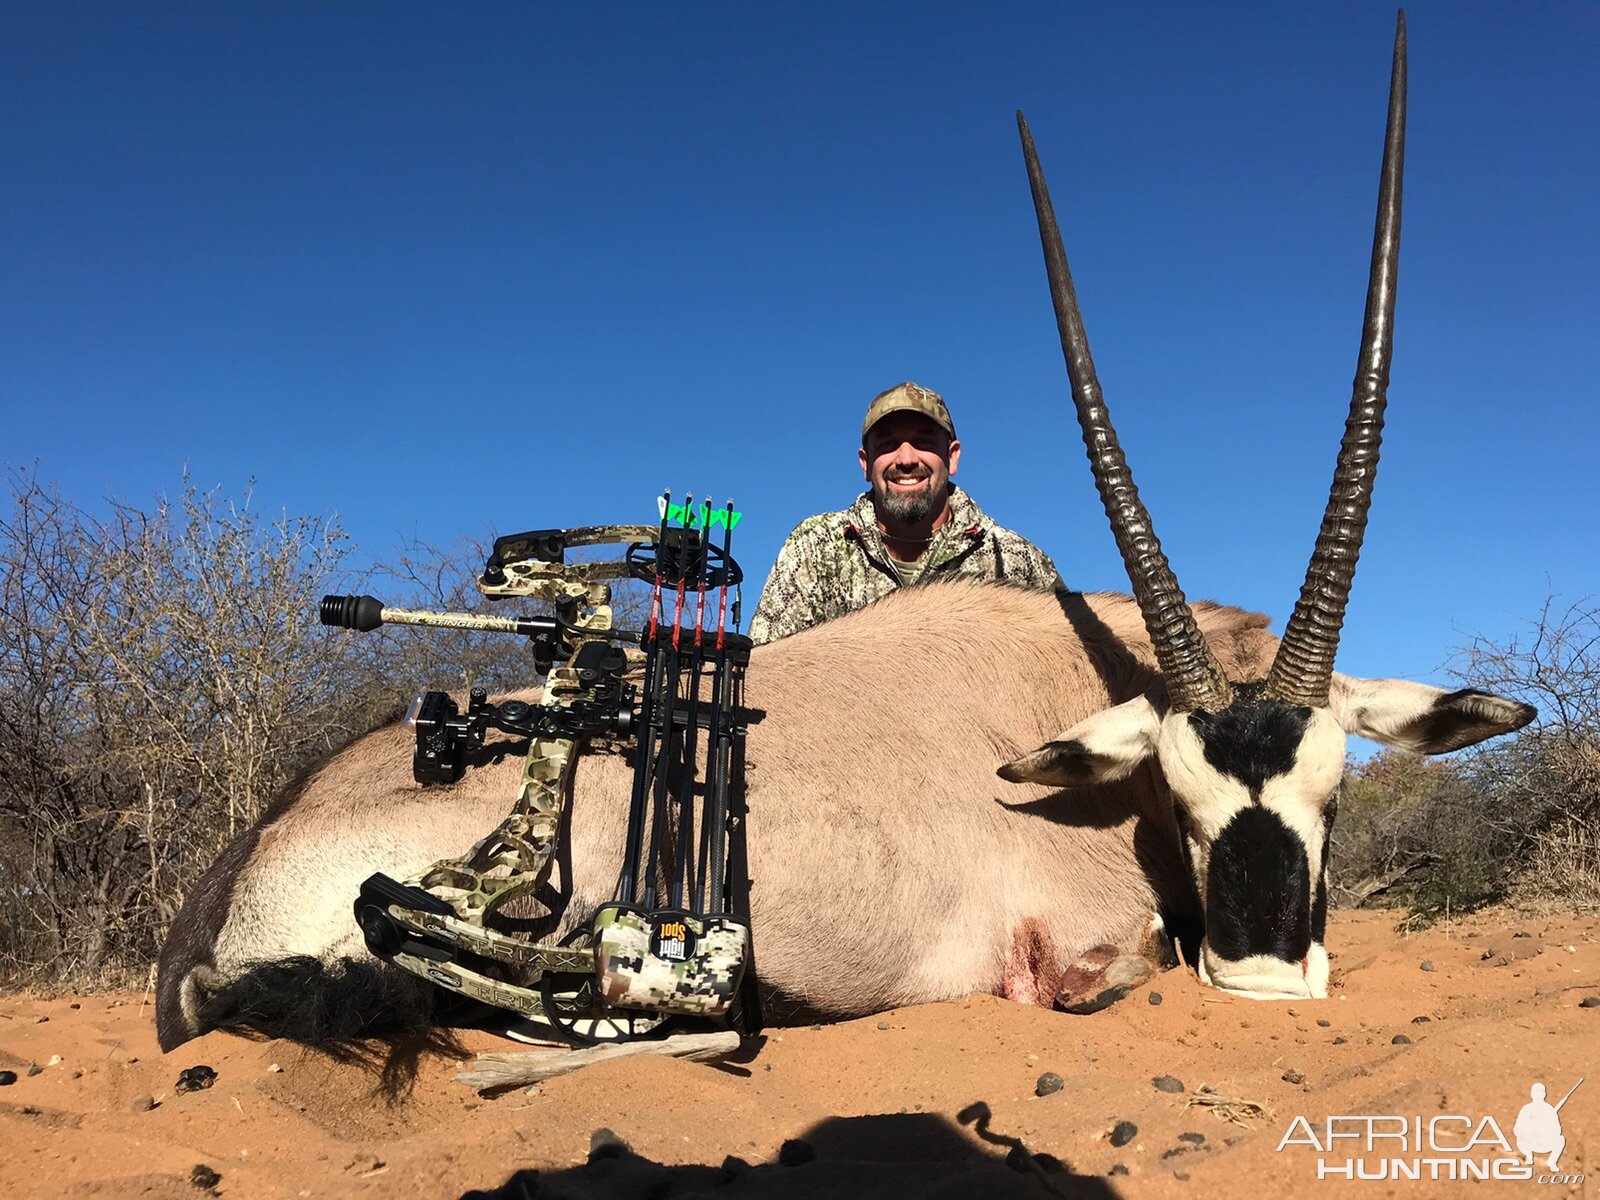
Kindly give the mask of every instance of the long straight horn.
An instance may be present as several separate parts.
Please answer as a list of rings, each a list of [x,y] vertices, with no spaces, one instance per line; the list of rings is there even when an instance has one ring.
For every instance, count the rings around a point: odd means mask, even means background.
[[[1397,19],[1385,144],[1364,325],[1351,406],[1324,517],[1303,587],[1268,677],[1268,693],[1293,705],[1326,706],[1335,656],[1366,525],[1378,464],[1392,352],[1401,219],[1406,91],[1406,30],[1403,10]]]
[[[1051,201],[1027,123],[1019,111],[1017,117],[1036,210],[1051,292],[1075,405],[1096,484],[1156,654],[1173,711],[1222,711],[1231,701],[1231,686],[1210,652],[1157,539],[1148,512],[1141,501],[1103,399]]]

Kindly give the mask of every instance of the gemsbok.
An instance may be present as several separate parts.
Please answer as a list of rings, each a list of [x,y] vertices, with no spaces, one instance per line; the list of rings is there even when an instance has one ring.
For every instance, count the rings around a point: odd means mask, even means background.
[[[745,701],[766,715],[748,734],[750,913],[762,986],[783,1011],[845,1016],[988,990],[1050,1004],[1063,967],[1094,947],[1135,945],[1157,914],[1171,927],[1201,926],[1198,973],[1211,986],[1249,997],[1324,997],[1328,986],[1326,860],[1348,733],[1430,754],[1453,750],[1526,725],[1533,709],[1483,692],[1341,676],[1332,669],[1375,476],[1393,339],[1405,113],[1404,16],[1397,27],[1375,239],[1354,395],[1325,514],[1302,591],[1280,642],[1256,614],[1184,599],[1140,501],[1101,395],[1050,200],[1027,125],[1018,117],[1072,392],[1095,476],[1134,594],[1057,595],[959,581],[909,588],[861,611],[754,650]],[[297,1015],[335,1012],[337,994],[371,1005],[382,967],[368,956],[350,910],[361,880],[377,870],[401,879],[464,850],[506,814],[520,769],[512,754],[444,790],[422,790],[410,778],[409,733],[395,725],[356,741],[287,793],[205,875],[175,922],[160,961],[157,1026],[166,1049],[223,1023],[296,1024]],[[620,867],[631,775],[623,755],[589,754],[575,776],[558,903],[525,926],[536,937],[575,928],[611,896]]]

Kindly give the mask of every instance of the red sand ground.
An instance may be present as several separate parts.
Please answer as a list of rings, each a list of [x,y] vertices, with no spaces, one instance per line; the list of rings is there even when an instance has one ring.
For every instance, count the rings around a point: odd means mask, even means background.
[[[1328,1001],[1263,1004],[1218,996],[1181,969],[1160,976],[1114,1009],[1079,1018],[977,996],[830,1026],[773,1030],[751,1060],[724,1068],[656,1058],[595,1065],[537,1088],[484,1099],[453,1079],[462,1062],[437,1053],[423,1055],[408,1091],[386,1100],[380,1062],[340,1062],[293,1044],[214,1033],[163,1056],[146,996],[0,997],[0,1066],[19,1077],[0,1091],[0,1196],[204,1196],[190,1174],[201,1163],[219,1175],[214,1193],[232,1197],[448,1197],[503,1185],[519,1170],[538,1170],[516,1196],[1044,1197],[1321,1195],[1340,1188],[1363,1196],[1600,1195],[1600,1183],[1317,1182],[1318,1157],[1341,1165],[1354,1154],[1374,1169],[1386,1155],[1350,1142],[1325,1157],[1306,1145],[1277,1147],[1297,1114],[1320,1130],[1329,1114],[1491,1115],[1508,1138],[1533,1081],[1546,1082],[1553,1103],[1582,1075],[1590,1078],[1560,1113],[1568,1140],[1561,1174],[1600,1173],[1590,1148],[1600,1137],[1600,1008],[1580,1005],[1600,992],[1600,917],[1536,917],[1499,910],[1404,938],[1389,913],[1338,914],[1330,930],[1335,986]],[[1202,1086],[1262,1104],[1269,1115],[1226,1120],[1190,1099]],[[1003,1164],[1011,1140],[1064,1165],[1041,1179]],[[609,1127],[641,1156],[586,1161],[596,1128]],[[216,1069],[213,1088],[183,1095],[173,1089],[180,1071],[199,1063]],[[777,1166],[781,1143],[804,1138],[816,1157],[798,1166]],[[991,1112],[986,1141],[955,1115],[980,1099]],[[517,1048],[472,1031],[460,1037],[467,1052]],[[1064,1077],[1061,1091],[1037,1098],[1035,1080],[1047,1070]],[[1120,1120],[1138,1126],[1133,1140],[1117,1148],[1109,1135]],[[1186,1092],[1165,1093],[1151,1084],[1156,1075],[1176,1076]],[[717,1170],[728,1155],[754,1166]],[[1178,1135],[1204,1135],[1196,1149]]]

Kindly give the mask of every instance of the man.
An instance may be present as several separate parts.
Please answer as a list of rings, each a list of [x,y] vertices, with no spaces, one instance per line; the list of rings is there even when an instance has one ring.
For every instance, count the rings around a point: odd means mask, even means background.
[[[859,462],[870,487],[850,508],[805,519],[789,536],[766,583],[749,630],[755,643],[770,642],[862,607],[897,589],[930,579],[964,576],[1044,589],[1064,587],[1050,558],[1022,537],[993,523],[951,479],[958,467],[961,446],[944,399],[932,391],[907,381],[878,395],[870,404],[864,421]]]

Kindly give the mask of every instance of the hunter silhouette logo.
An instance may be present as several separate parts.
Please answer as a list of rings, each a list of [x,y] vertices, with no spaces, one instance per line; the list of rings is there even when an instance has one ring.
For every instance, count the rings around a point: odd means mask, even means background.
[[[1535,1081],[1530,1090],[1530,1102],[1522,1107],[1514,1125],[1513,1132],[1518,1151],[1523,1154],[1527,1164],[1531,1164],[1536,1154],[1547,1154],[1546,1166],[1551,1173],[1558,1169],[1560,1156],[1565,1147],[1566,1140],[1562,1133],[1559,1112],[1584,1080],[1580,1078],[1560,1101],[1553,1106],[1547,1103],[1545,1084]]]
[[[1314,1124],[1304,1116],[1296,1116],[1276,1148],[1280,1152],[1298,1145],[1315,1151],[1316,1178],[1373,1181],[1416,1180],[1489,1180],[1566,1184],[1583,1183],[1584,1174],[1558,1174],[1561,1156],[1567,1144],[1559,1113],[1585,1080],[1580,1077],[1555,1105],[1548,1103],[1544,1082],[1532,1083],[1529,1101],[1520,1108],[1509,1139],[1493,1115],[1440,1114],[1432,1116],[1392,1114],[1331,1115]],[[1535,1156],[1545,1159],[1540,1168],[1534,1165]]]

